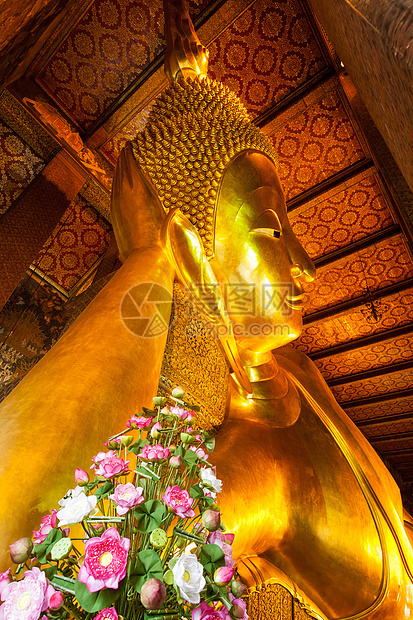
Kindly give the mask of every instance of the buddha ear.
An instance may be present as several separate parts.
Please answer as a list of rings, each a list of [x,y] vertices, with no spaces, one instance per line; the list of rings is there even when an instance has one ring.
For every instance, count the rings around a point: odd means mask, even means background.
[[[239,383],[247,393],[252,393],[252,388],[241,362],[233,332],[219,284],[209,263],[200,237],[196,229],[187,218],[180,211],[178,207],[170,211],[164,221],[161,230],[161,241],[174,267],[179,281],[185,288],[187,294],[206,319],[219,328],[219,338],[229,362]]]

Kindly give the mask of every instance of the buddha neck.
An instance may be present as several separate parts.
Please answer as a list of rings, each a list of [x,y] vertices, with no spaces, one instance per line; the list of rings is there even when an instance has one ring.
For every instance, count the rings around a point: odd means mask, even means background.
[[[229,415],[230,418],[241,418],[278,427],[288,426],[294,423],[300,414],[301,406],[300,397],[295,387],[290,381],[278,364],[271,351],[267,352],[255,352],[240,348],[239,353],[245,371],[251,383],[252,392],[248,395],[233,377],[233,390]]]

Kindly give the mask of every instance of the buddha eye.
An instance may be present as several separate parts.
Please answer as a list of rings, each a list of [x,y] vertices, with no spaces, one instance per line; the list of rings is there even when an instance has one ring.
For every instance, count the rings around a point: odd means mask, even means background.
[[[281,237],[282,231],[282,227],[279,218],[274,210],[268,209],[261,213],[251,228],[251,231],[264,233],[278,239]]]

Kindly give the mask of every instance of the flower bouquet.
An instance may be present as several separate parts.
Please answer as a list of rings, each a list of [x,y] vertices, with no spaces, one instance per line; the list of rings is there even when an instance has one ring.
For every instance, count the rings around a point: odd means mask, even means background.
[[[233,535],[226,533],[216,501],[222,485],[208,459],[214,447],[214,438],[206,432],[192,429],[196,407],[184,404],[182,388],[175,388],[169,401],[164,397],[154,397],[154,410],[143,409],[142,414],[132,416],[125,430],[108,440],[105,452],[100,452],[92,459],[93,481],[83,469],[77,469],[75,475],[76,486],[59,501],[60,508],[43,518],[38,531],[34,531],[33,541],[24,537],[10,546],[10,556],[16,567],[0,575],[0,620],[36,620],[40,619],[113,620],[247,620],[246,603],[241,597],[245,587],[237,577],[232,552]]]

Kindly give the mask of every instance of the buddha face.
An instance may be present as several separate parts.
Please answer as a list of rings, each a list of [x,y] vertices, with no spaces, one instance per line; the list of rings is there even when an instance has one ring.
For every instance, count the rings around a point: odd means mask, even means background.
[[[295,339],[300,335],[302,327],[302,283],[313,281],[315,274],[314,265],[295,236],[288,221],[283,191],[274,165],[264,154],[254,151],[244,151],[227,166],[219,191],[215,231],[215,254],[210,264],[222,289],[237,343],[240,347],[259,352],[277,348]]]

